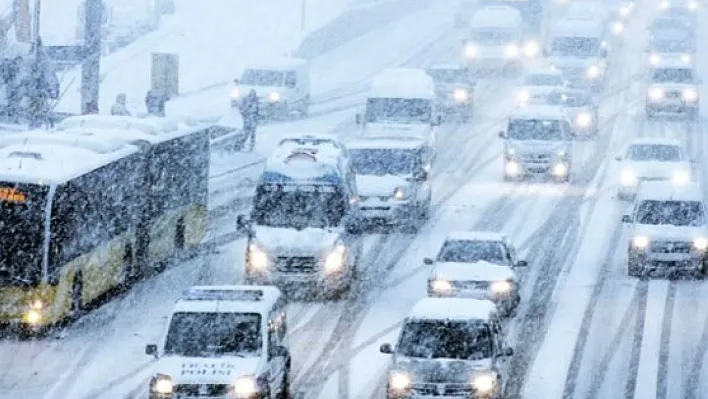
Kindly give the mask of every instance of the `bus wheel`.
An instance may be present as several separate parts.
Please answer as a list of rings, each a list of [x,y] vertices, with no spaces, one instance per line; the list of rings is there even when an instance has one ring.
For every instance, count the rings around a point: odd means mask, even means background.
[[[71,292],[71,306],[69,314],[70,318],[74,319],[79,317],[83,311],[83,287],[81,275],[77,274],[74,278],[72,285]]]

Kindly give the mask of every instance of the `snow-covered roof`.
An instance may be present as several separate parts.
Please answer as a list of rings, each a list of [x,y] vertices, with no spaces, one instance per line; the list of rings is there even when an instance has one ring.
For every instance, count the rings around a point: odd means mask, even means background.
[[[492,6],[485,6],[474,13],[470,21],[470,27],[473,29],[482,29],[486,28],[495,29],[503,29],[516,28],[522,24],[522,16],[519,10],[511,6],[497,5]]]
[[[533,104],[527,106],[514,109],[509,115],[509,119],[519,119],[528,120],[532,119],[551,120],[565,120],[569,118],[563,107],[561,106],[541,104]]]
[[[303,65],[307,65],[308,61],[304,59],[284,57],[285,58],[277,58],[255,62],[248,65],[246,69],[270,70],[279,71],[283,71],[295,69]]]
[[[445,239],[447,241],[488,241],[499,242],[504,241],[507,237],[505,234],[496,232],[474,231],[460,231],[448,233]]]
[[[351,141],[347,143],[346,147],[351,150],[372,149],[404,149],[408,150],[422,147],[426,145],[427,141],[423,138],[411,137],[373,137],[369,138],[364,138]]]
[[[637,201],[651,200],[658,201],[693,201],[704,202],[703,194],[699,184],[693,182],[683,185],[679,185],[675,184],[670,181],[647,181],[641,183],[638,189],[637,196]]]
[[[391,68],[383,71],[376,75],[372,80],[369,94],[369,98],[397,98],[420,99],[435,99],[435,88],[433,79],[423,69],[405,68]]]
[[[603,21],[596,18],[564,18],[559,20],[552,30],[552,35],[558,37],[558,36],[571,37],[594,37],[599,38],[604,35],[604,25]]]
[[[467,298],[425,298],[418,301],[412,308],[407,316],[407,320],[488,320],[497,313],[496,305],[490,301]]]
[[[195,286],[185,291],[175,304],[173,312],[208,312],[231,313],[257,313],[266,316],[275,303],[282,295],[278,288],[271,286],[241,285],[220,285],[218,286]]]
[[[677,140],[669,138],[659,137],[639,137],[633,139],[629,141],[628,146],[635,145],[666,145],[675,146],[680,148],[684,148],[681,142]]]
[[[340,154],[333,151],[322,151],[316,148],[308,148],[298,147],[296,148],[280,148],[276,149],[266,162],[265,170],[261,175],[261,181],[265,181],[273,183],[282,183],[295,181],[320,182],[324,182],[337,183],[342,181],[345,172]]]
[[[675,56],[671,56],[664,54],[659,54],[658,62],[651,67],[655,70],[660,69],[680,69],[695,70],[693,56],[688,62],[680,55]]]
[[[93,140],[82,140],[75,137],[45,137],[39,136],[23,142],[9,142],[0,145],[0,181],[25,183],[60,184],[139,151],[137,147],[123,143],[97,141]]]
[[[437,63],[428,67],[428,70],[462,70],[467,68],[464,65],[456,63]]]
[[[545,75],[558,76],[562,77],[563,75],[562,71],[561,71],[556,68],[554,68],[550,65],[534,65],[530,67],[524,69],[524,76],[541,75]]]

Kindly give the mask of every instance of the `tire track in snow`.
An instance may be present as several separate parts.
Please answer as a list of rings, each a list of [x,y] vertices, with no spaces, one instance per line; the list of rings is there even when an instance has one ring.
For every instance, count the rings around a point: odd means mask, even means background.
[[[676,297],[677,289],[676,281],[670,281],[668,288],[665,305],[660,336],[660,342],[656,389],[656,399],[667,399],[668,381],[667,382],[668,370],[668,366],[670,347],[671,332],[673,321],[673,312]]]
[[[637,285],[640,295],[637,308],[637,314],[633,330],[633,340],[628,371],[628,377],[625,383],[624,392],[624,398],[631,399],[635,398],[637,379],[639,368],[644,328],[646,318],[647,304],[647,295],[649,282],[641,279]]]

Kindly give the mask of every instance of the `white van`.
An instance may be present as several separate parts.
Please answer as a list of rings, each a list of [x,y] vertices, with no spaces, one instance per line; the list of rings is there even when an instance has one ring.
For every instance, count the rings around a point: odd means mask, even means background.
[[[539,51],[539,45],[535,40],[526,38],[525,26],[520,11],[514,7],[506,6],[487,6],[475,12],[470,22],[470,31],[464,45],[463,57],[466,64],[472,70],[504,69],[508,68],[517,69],[523,67],[523,57],[535,57]]]
[[[232,101],[232,107],[239,107],[243,99],[248,95],[251,90],[255,90],[260,101],[260,113],[266,117],[283,117],[293,114],[298,114],[302,116],[308,116],[310,100],[310,71],[308,61],[301,59],[288,58],[273,61],[269,63],[253,64],[246,68],[240,78],[235,80],[231,95]]]
[[[383,136],[420,137],[428,139],[432,146],[435,141],[436,128],[440,123],[441,119],[436,100],[434,80],[424,70],[404,68],[392,68],[383,71],[373,78],[368,96],[364,115],[357,115],[357,124],[362,125],[364,130],[364,136],[370,137]]]
[[[565,18],[558,22],[552,29],[545,52],[551,64],[556,68],[562,71],[570,86],[578,88],[592,88],[596,90],[602,89],[607,67],[608,43],[605,38],[605,27],[602,19],[589,16],[585,18]]]

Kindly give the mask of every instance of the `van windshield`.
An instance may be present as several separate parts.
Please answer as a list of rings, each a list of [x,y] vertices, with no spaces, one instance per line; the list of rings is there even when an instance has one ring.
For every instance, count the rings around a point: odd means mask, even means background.
[[[690,52],[695,52],[696,48],[695,41],[689,39],[685,40],[653,40],[651,43],[651,50],[661,53],[667,53]]]
[[[438,255],[437,261],[442,262],[468,263],[487,262],[494,264],[504,265],[508,263],[508,259],[504,248],[501,243],[495,241],[473,240],[446,240]]]
[[[514,41],[514,37],[511,33],[502,31],[473,31],[470,35],[470,41],[472,44],[493,46],[496,45],[505,45],[510,43]]]
[[[689,84],[694,82],[694,77],[693,70],[688,68],[663,68],[661,69],[655,69],[652,75],[652,82],[659,83],[670,83]]]
[[[530,86],[560,86],[563,84],[563,80],[562,76],[553,74],[533,74],[526,76],[524,84]]]
[[[598,56],[601,48],[601,42],[598,38],[578,37],[559,37],[553,39],[551,51],[552,55],[563,56],[589,57]]]
[[[493,341],[487,324],[481,321],[435,320],[414,320],[406,322],[403,328],[398,347],[399,353],[404,356],[427,359],[446,359],[479,360],[490,358],[492,354]]]
[[[260,86],[282,86],[285,73],[282,71],[265,70],[251,69],[247,69],[243,74],[240,83],[245,85]]]
[[[682,153],[681,149],[674,145],[650,144],[634,144],[629,147],[627,158],[633,161],[644,162],[648,161],[653,162],[680,162],[682,159]]]
[[[636,213],[636,222],[640,224],[655,225],[694,226],[701,226],[705,224],[705,217],[702,203],[697,201],[665,201],[647,200],[641,202],[637,208]]]
[[[371,98],[367,101],[366,110],[366,121],[372,123],[388,122],[399,123],[429,123],[432,119],[433,105],[431,100],[425,99],[382,98]]]
[[[536,140],[559,141],[564,140],[563,132],[561,126],[561,122],[556,120],[521,120],[511,120],[508,126],[507,137],[512,140]]]
[[[470,83],[470,78],[467,71],[461,68],[449,69],[435,68],[437,69],[431,69],[427,72],[433,79],[437,83],[453,83],[466,84]]]
[[[351,162],[353,170],[356,174],[381,176],[388,175],[406,175],[413,174],[415,170],[420,168],[420,163],[418,152],[414,150],[396,149],[359,149],[350,151]]]
[[[256,313],[209,313],[181,312],[173,314],[168,330],[164,349],[165,355],[176,355],[188,357],[242,356],[253,357],[260,357],[262,349],[261,316]]]
[[[291,228],[299,230],[306,228],[327,228],[339,226],[347,210],[347,202],[342,191],[338,188],[332,185],[294,184],[262,184],[257,188],[252,211],[252,219],[256,225],[281,228]]]

